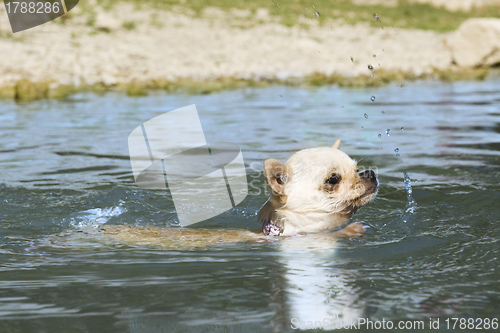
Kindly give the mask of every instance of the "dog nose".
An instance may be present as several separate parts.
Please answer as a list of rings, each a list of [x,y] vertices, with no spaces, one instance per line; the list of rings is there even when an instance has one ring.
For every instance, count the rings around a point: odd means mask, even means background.
[[[372,170],[366,170],[364,171],[359,173],[359,177],[363,179],[376,179],[375,172]]]

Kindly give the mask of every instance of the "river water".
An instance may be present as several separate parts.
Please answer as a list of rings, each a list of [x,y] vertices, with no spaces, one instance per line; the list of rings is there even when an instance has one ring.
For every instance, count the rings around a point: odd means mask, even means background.
[[[500,309],[500,232],[498,227],[500,167],[500,79],[492,79],[482,82],[414,82],[369,89],[275,87],[237,90],[205,95],[171,95],[156,93],[138,99],[114,93],[75,95],[63,101],[43,101],[22,105],[3,100],[0,104],[0,332],[287,332],[296,329],[332,329],[370,321],[372,325],[405,325],[413,331],[473,331],[499,320]],[[197,249],[168,249],[105,241],[97,235],[86,235],[83,229],[108,225],[165,226],[176,224],[175,210],[169,195],[163,191],[142,189],[135,185],[128,156],[127,139],[130,132],[142,123],[165,112],[195,103],[208,141],[232,142],[241,146],[250,184],[248,197],[234,209],[200,224],[203,228],[260,228],[255,215],[267,197],[261,162],[267,158],[286,159],[299,149],[330,145],[340,136],[343,150],[365,167],[376,170],[381,184],[378,199],[359,210],[353,219],[370,227],[364,237],[325,245],[319,240],[298,243],[284,238],[268,243],[240,243]],[[366,332],[375,330],[367,324],[352,328]]]

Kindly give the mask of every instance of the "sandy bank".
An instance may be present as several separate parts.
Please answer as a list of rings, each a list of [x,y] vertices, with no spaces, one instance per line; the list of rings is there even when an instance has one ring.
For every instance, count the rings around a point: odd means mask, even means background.
[[[101,11],[91,25],[83,14],[68,18],[63,23],[56,21],[13,35],[6,21],[1,21],[0,53],[2,57],[0,64],[0,87],[13,87],[21,78],[34,82],[53,82],[52,86],[63,84],[75,86],[102,84],[108,86],[135,81],[139,82],[170,81],[186,78],[203,81],[226,77],[254,80],[302,78],[315,73],[353,77],[372,74],[378,71],[401,72],[417,76],[451,68],[452,62],[450,50],[446,41],[449,35],[430,31],[408,30],[380,26],[376,28],[361,24],[352,26],[331,22],[321,26],[312,20],[308,20],[297,26],[289,27],[278,24],[263,10],[251,17],[243,11],[233,13],[229,15],[217,10],[207,10],[203,19],[167,11],[137,10],[131,5],[123,4],[112,12]],[[0,15],[5,15],[3,6]]]

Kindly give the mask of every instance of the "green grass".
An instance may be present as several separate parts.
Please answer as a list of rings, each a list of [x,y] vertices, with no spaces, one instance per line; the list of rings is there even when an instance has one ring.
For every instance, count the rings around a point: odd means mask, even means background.
[[[427,4],[412,3],[406,0],[399,0],[399,5],[394,7],[379,5],[356,5],[347,0],[251,0],[143,0],[123,0],[119,1],[105,0],[97,0],[103,7],[108,8],[115,6],[119,6],[120,2],[126,1],[136,4],[138,8],[147,7],[170,10],[174,9],[182,11],[184,7],[186,14],[191,13],[200,16],[206,7],[213,7],[228,11],[232,9],[248,10],[253,13],[262,8],[268,9],[271,16],[278,18],[279,22],[287,26],[291,26],[300,22],[300,18],[307,20],[318,21],[321,25],[336,19],[349,24],[362,23],[367,23],[373,26],[431,30],[443,32],[454,30],[465,20],[472,17],[500,17],[500,6],[492,6],[465,12],[460,11],[452,12],[442,8],[436,8]]]
[[[392,82],[400,82],[431,79],[437,79],[448,82],[463,80],[484,80],[491,71],[487,68],[478,68],[476,69],[444,70],[436,70],[432,73],[418,76],[407,72],[395,71],[375,70],[372,75],[363,75],[351,77],[347,77],[337,74],[327,75],[323,73],[313,73],[303,78],[291,78],[285,80],[271,77],[264,80],[243,79],[234,77],[223,77],[207,80],[197,80],[190,78],[181,78],[174,81],[162,80],[151,80],[146,82],[134,80],[130,82],[107,86],[100,83],[89,86],[84,85],[77,88],[71,85],[62,84],[54,86],[49,82],[34,82],[24,79],[19,80],[15,85],[0,87],[0,99],[13,99],[19,102],[28,102],[41,99],[63,99],[80,91],[91,91],[95,93],[104,93],[108,91],[124,92],[129,96],[139,97],[148,95],[149,91],[155,90],[170,93],[203,94],[211,94],[219,91],[254,87],[262,88],[272,85],[281,85],[305,87],[314,87],[328,85],[337,85],[343,87],[377,87],[386,85]]]
[[[127,22],[123,22],[122,27],[127,30],[134,30],[136,27],[136,23],[132,21],[125,21]]]

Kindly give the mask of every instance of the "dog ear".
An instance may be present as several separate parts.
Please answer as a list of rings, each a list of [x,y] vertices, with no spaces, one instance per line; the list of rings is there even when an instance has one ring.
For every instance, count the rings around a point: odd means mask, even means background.
[[[337,138],[337,139],[332,146],[333,149],[339,149],[340,151],[340,138]]]
[[[289,181],[292,174],[292,170],[290,166],[283,163],[275,159],[267,159],[264,163],[264,167],[266,179],[268,185],[274,193],[280,196],[284,194],[284,188],[285,184]]]

